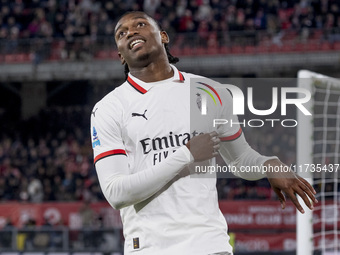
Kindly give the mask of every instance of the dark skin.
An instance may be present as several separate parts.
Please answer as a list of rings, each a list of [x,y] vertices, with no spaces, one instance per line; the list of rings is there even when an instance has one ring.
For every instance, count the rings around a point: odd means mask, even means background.
[[[130,13],[121,18],[118,22],[115,29],[115,38],[118,49],[120,60],[123,65],[127,62],[131,74],[137,78],[145,82],[154,82],[164,80],[173,77],[174,73],[169,63],[167,55],[164,46],[165,43],[169,43],[169,37],[165,31],[161,31],[154,20],[142,12]],[[312,186],[304,179],[296,175],[293,171],[285,173],[267,172],[267,177],[273,189],[278,196],[283,210],[286,205],[286,200],[285,195],[289,197],[299,211],[304,214],[302,206],[298,201],[296,195],[301,197],[308,208],[313,209],[313,204],[318,202],[314,196],[316,193]],[[205,160],[215,157],[218,153],[220,141],[216,132],[205,134],[193,137],[186,145],[190,150],[195,160],[199,162]],[[285,166],[282,162],[276,159],[265,161],[264,166]]]
[[[131,74],[137,78],[145,82],[153,82],[163,80],[173,76],[173,71],[169,64],[166,52],[163,44],[169,42],[169,37],[165,31],[161,31],[155,21],[140,11],[136,13],[131,13],[120,19],[115,28],[115,38],[122,65],[123,64],[127,63],[129,67]],[[144,41],[131,48],[130,46],[131,42],[138,39]]]

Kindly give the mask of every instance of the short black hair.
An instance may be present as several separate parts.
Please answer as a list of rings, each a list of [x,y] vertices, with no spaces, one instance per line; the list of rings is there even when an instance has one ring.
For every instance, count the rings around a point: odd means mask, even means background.
[[[158,22],[152,17],[146,13],[141,11],[131,11],[124,13],[118,20],[118,21],[120,20],[127,15],[134,13],[141,13],[152,19],[157,25],[160,31],[164,31],[164,30],[159,22]],[[176,64],[179,60],[179,58],[178,57],[174,57],[170,52],[169,48],[168,43],[164,43],[164,48],[165,48],[169,63],[174,64]],[[127,79],[129,71],[129,68],[126,62],[124,66],[125,79]]]

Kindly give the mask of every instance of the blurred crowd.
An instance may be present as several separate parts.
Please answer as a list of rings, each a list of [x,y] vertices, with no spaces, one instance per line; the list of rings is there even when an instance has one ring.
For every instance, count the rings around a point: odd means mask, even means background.
[[[259,0],[130,0],[126,1],[114,0],[60,0],[0,0],[0,41],[5,43],[3,50],[7,53],[15,53],[20,46],[24,50],[27,46],[18,43],[18,39],[36,39],[37,41],[32,51],[41,51],[46,44],[48,48],[59,47],[63,49],[63,58],[78,58],[87,59],[91,57],[91,53],[95,47],[102,48],[103,43],[111,48],[114,44],[113,36],[115,23],[125,11],[142,10],[153,16],[170,35],[170,39],[176,37],[173,44],[181,46],[187,42],[180,36],[190,33],[190,44],[194,41],[200,45],[206,46],[227,45],[232,40],[230,36],[234,30],[242,32],[242,36],[251,41],[259,40],[255,33],[259,31],[266,31],[266,35],[276,40],[283,36],[281,31],[292,29],[305,39],[310,37],[310,28],[329,31],[340,26],[339,0],[302,0],[298,1],[288,0],[273,0],[269,1]],[[233,42],[240,45],[245,40],[237,40]],[[52,45],[57,40],[59,45]],[[47,55],[52,53],[45,49]]]
[[[39,202],[46,201],[73,201],[77,200],[92,201],[98,201],[103,200],[103,196],[99,186],[92,159],[92,150],[89,135],[89,123],[90,110],[85,107],[70,107],[68,108],[58,107],[42,110],[39,115],[26,121],[22,121],[15,126],[15,131],[11,128],[1,127],[2,130],[0,142],[0,200],[6,201],[10,200],[21,201]]]
[[[340,21],[339,2],[330,0],[302,0],[298,1],[288,0],[274,0],[270,1],[258,0],[130,0],[126,1],[114,0],[63,0],[59,1],[53,0],[0,0],[0,39],[18,37],[22,38],[51,37],[62,37],[69,41],[72,37],[83,36],[89,36],[94,38],[99,35],[112,35],[115,22],[124,12],[134,10],[142,10],[155,17],[168,32],[199,32],[203,36],[207,31],[260,30],[269,30],[275,33],[281,29],[310,27],[327,29],[339,26]]]
[[[93,160],[89,126],[90,108],[85,106],[75,106],[71,107],[50,107],[43,110],[36,116],[28,120],[17,123],[15,127],[8,127],[2,125],[0,138],[0,201],[26,201],[38,203],[45,201],[88,201],[92,202],[104,200],[93,164]],[[248,140],[252,147],[265,155],[278,155],[286,164],[295,163],[295,129],[288,131],[279,126],[275,128],[243,128]],[[266,179],[255,182],[246,181],[238,178],[219,178],[217,186],[220,199],[275,199],[275,198]],[[1,123],[6,123],[5,119],[1,119]],[[223,161],[218,163],[222,165]]]

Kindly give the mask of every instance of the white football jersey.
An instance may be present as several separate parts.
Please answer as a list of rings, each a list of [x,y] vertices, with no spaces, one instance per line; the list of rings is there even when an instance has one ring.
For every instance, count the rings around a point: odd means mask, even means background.
[[[233,120],[237,123],[237,118],[232,115],[232,102],[231,96],[227,90],[215,89],[212,81],[201,82],[203,77],[191,74],[179,72],[173,65],[174,77],[159,82],[145,83],[129,74],[127,81],[107,95],[95,105],[91,117],[91,125],[92,143],[95,163],[106,157],[113,157],[117,155],[126,155],[128,162],[128,174],[132,174],[160,163],[189,141],[193,137],[199,134],[217,131],[221,140],[226,141],[238,138],[242,132],[239,125],[220,125],[214,128],[213,123],[214,118]],[[227,231],[227,225],[224,217],[219,209],[216,186],[216,176],[212,174],[193,173],[194,164],[190,164],[183,174],[174,179],[160,191],[144,201],[121,209],[121,214],[125,241],[124,254],[153,255],[191,255],[205,255],[220,252],[232,252]],[[202,116],[202,106],[208,114]],[[213,162],[205,162],[202,164],[210,164]],[[211,93],[207,97],[204,93]]]

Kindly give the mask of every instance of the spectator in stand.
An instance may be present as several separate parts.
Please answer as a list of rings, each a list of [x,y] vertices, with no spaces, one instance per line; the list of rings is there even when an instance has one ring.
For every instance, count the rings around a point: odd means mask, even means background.
[[[27,189],[29,197],[29,201],[35,203],[40,203],[43,201],[44,193],[43,186],[41,182],[38,178],[32,177],[31,177],[29,181],[29,183]]]
[[[95,226],[94,225],[95,219],[95,213],[91,207],[89,201],[84,201],[83,205],[82,206],[79,211],[80,216],[82,221],[83,235],[83,242],[85,247],[93,247],[93,241],[95,237],[96,234],[92,231],[91,227]]]
[[[36,18],[32,20],[28,26],[28,29],[30,37],[33,38],[38,36],[38,31],[39,33],[40,26],[39,22],[37,18]]]
[[[12,241],[12,236],[13,238],[12,232],[9,232],[12,230],[13,224],[11,218],[7,218],[4,225],[1,229],[0,242],[0,247],[2,250],[7,249],[9,249],[11,245]]]
[[[157,8],[160,6],[160,2],[162,1],[158,0],[144,0],[143,3],[143,10],[151,16],[154,16]]]

